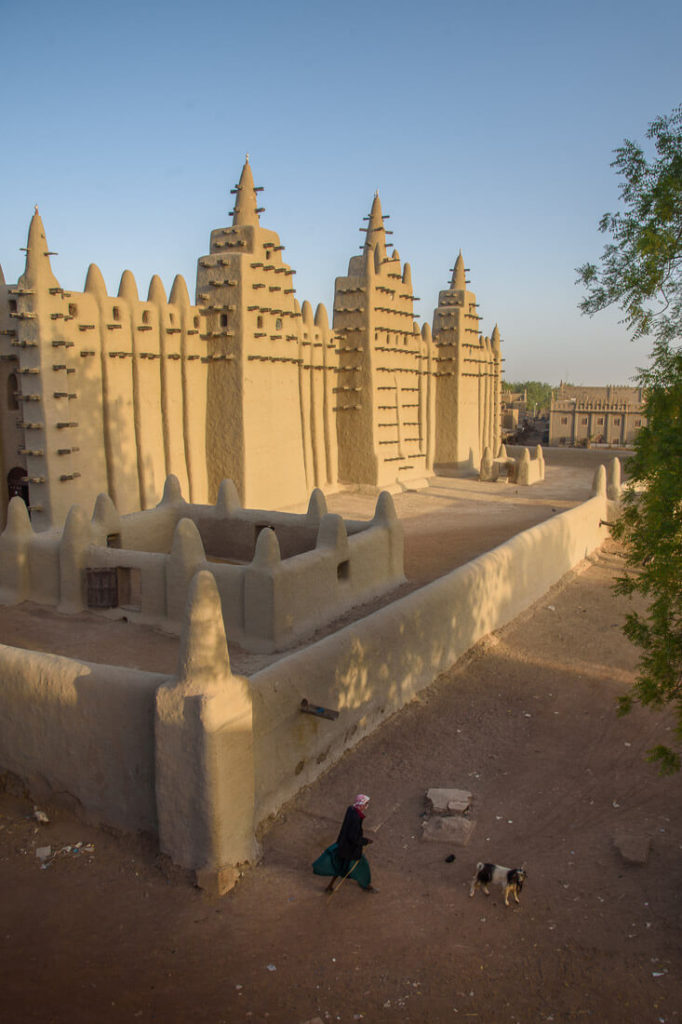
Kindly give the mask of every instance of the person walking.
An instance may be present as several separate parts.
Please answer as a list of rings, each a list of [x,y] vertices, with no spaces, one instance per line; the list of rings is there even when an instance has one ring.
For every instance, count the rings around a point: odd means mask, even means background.
[[[343,881],[348,877],[354,879],[366,893],[374,893],[378,891],[371,885],[371,869],[362,849],[373,841],[363,836],[363,823],[370,799],[366,794],[358,794],[352,806],[347,808],[336,842],[327,848],[313,864],[313,870],[316,875],[333,876],[325,891],[329,893],[334,892],[334,884],[339,876]]]

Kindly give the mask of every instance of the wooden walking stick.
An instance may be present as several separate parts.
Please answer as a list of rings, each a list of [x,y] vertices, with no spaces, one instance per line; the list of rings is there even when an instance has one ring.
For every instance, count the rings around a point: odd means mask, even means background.
[[[360,859],[360,858],[354,861],[348,871],[343,877],[338,885],[334,888],[328,891],[330,896],[331,896],[338,891],[343,883],[349,876],[358,864]]]

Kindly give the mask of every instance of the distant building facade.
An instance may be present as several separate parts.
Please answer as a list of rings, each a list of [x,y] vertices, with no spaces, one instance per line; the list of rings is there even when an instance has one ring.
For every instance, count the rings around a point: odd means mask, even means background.
[[[432,327],[415,324],[410,266],[388,251],[379,195],[372,204],[361,254],[350,259],[347,275],[336,280],[332,327],[324,306],[299,305],[277,233],[261,228],[257,188],[247,159],[237,188],[231,226],[211,232],[210,253],[199,258],[195,302],[178,275],[167,298],[159,277],[153,276],[146,299],[141,299],[132,273],[124,271],[117,296],[109,296],[98,267],[90,265],[83,292],[67,292],[53,274],[45,231],[36,207],[29,231],[24,272],[16,284],[6,284],[0,270],[0,516],[3,522],[9,497],[19,493],[27,503],[35,531],[62,524],[73,504],[90,505],[97,493],[108,493],[121,515],[148,508],[160,502],[166,477],[173,474],[190,502],[215,502],[222,479],[233,480],[243,503],[252,508],[288,508],[305,501],[315,486],[326,490],[356,484],[397,490],[431,475],[435,462],[477,469],[485,446],[496,450],[500,442],[501,353],[498,327],[489,339],[480,333],[477,297],[468,288],[460,252],[448,289],[440,293]]]
[[[523,391],[513,392],[506,390],[502,390],[501,413],[501,428],[503,434],[508,434],[516,431],[525,418],[527,410],[527,393],[525,389]]]
[[[553,397],[550,412],[550,426],[549,441],[550,445],[597,443],[627,446],[632,444],[638,432],[647,423],[643,411],[642,389],[618,386],[597,387],[568,385],[561,383]]]

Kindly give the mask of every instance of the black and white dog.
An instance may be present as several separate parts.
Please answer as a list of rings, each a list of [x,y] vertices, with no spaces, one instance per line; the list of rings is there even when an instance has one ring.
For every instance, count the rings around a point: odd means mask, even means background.
[[[497,884],[503,889],[505,906],[509,906],[509,896],[513,895],[515,902],[519,903],[519,896],[528,873],[522,868],[515,868],[511,869],[490,863],[483,863],[479,862],[476,867],[476,873],[472,881],[469,896],[473,897],[477,888],[482,888],[486,895],[489,895],[488,885],[492,883]]]

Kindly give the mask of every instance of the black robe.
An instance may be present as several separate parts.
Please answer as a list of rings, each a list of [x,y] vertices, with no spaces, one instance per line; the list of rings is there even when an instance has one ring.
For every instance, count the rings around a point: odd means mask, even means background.
[[[363,836],[363,817],[354,806],[349,806],[346,811],[345,816],[337,840],[337,853],[341,859],[349,862],[359,860],[363,854],[363,848],[368,842]]]

